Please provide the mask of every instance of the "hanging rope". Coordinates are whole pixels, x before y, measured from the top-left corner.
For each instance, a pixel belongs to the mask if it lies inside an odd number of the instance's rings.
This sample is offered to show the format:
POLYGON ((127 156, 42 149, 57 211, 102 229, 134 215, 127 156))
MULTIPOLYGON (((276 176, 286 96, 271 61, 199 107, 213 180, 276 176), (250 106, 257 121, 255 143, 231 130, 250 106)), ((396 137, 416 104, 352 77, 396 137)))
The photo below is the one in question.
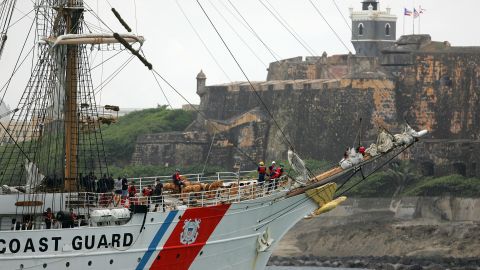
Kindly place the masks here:
MULTIPOLYGON (((281 57, 270 48, 257 33, 240 12, 233 3, 229 0, 227 0, 230 5, 238 15, 239 16, 246 26, 245 26, 261 43, 267 50, 276 61, 278 62, 281 57)), ((221 4, 238 20, 238 19, 226 6, 223 1, 220 1, 221 4)))
POLYGON ((226 48, 233 59, 244 76, 248 82, 252 90, 255 94, 262 105, 274 123, 277 128, 281 133, 285 142, 291 147, 293 147, 292 143, 291 143, 278 123, 259 94, 255 87, 251 82, 249 78, 240 64, 232 52, 220 33, 213 22, 208 15, 203 7, 199 1, 200 0, 196 0, 197 3, 200 7, 204 14, 207 18, 217 34, 226 48))
POLYGON ((314 4, 312 0, 308 0, 314 8, 316 11, 328 26, 332 31, 337 38, 347 50, 349 52, 351 52, 349 48, 345 43, 340 36, 330 24, 328 21, 321 12, 318 7, 314 4))
POLYGON ((175 2, 184 17, 185 18, 197 37, 201 42, 203 46, 207 51, 211 58, 212 58, 216 65, 222 72, 229 81, 232 82, 231 78, 228 75, 217 59, 206 44, 204 40, 199 33, 186 14, 183 8, 179 2, 180 1, 176 0, 175 2))
POLYGON ((216 131, 215 131, 212 137, 212 140, 210 145, 209 148, 205 162, 203 167, 202 172, 201 174, 203 175, 208 162, 209 157, 215 140, 216 131))
POLYGON ((284 19, 275 10, 276 14, 271 10, 274 9, 272 5, 270 9, 262 0, 259 0, 263 7, 267 9, 267 10, 280 24, 303 48, 312 56, 318 55, 315 51, 309 47, 297 33, 296 35, 296 31, 292 29, 284 19))

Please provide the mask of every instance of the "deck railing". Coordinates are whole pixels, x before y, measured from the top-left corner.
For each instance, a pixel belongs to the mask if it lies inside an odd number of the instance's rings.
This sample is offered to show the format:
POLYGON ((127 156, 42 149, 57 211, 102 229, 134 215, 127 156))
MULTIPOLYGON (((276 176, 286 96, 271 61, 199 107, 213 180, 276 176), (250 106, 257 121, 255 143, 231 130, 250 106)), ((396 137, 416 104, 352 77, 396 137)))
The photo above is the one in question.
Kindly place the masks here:
MULTIPOLYGON (((217 181, 232 182, 242 180, 253 179, 249 177, 257 171, 253 170, 251 171, 227 172, 217 172, 213 175, 206 176, 200 173, 196 174, 182 174, 188 181, 193 182, 198 182, 207 183, 217 181)), ((172 182, 172 176, 161 176, 139 177, 128 178, 128 182, 131 183, 132 181, 135 182, 135 187, 141 191, 145 187, 149 185, 153 187, 156 179, 158 179, 161 183, 165 183, 172 182)))
POLYGON ((249 200, 274 194, 285 190, 290 187, 290 183, 286 177, 265 182, 260 184, 255 180, 244 180, 228 182, 224 182, 224 186, 217 189, 194 192, 182 193, 165 192, 160 196, 143 196, 140 191, 136 196, 128 198, 123 198, 119 195, 116 195, 112 192, 103 193, 81 192, 69 195, 67 199, 67 203, 69 207, 81 209, 86 213, 90 210, 101 208, 128 207, 132 204, 143 205, 149 205, 149 211, 160 211, 178 209, 185 209, 191 207, 198 207, 209 206, 227 203, 231 203, 249 200))

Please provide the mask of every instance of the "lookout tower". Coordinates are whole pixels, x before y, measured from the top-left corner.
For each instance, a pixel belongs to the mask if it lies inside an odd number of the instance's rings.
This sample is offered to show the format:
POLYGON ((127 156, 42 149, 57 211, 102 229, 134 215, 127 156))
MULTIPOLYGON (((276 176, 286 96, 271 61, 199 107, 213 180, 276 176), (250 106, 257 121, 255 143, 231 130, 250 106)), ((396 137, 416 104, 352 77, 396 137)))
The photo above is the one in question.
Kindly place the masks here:
POLYGON ((197 75, 196 79, 197 81, 197 93, 201 98, 205 93, 206 80, 206 76, 204 73, 202 69, 197 75))
POLYGON ((355 11, 350 7, 350 15, 352 22, 352 43, 356 51, 356 54, 362 56, 378 56, 381 50, 394 44, 396 40, 396 28, 397 16, 392 14, 390 7, 383 11, 380 10, 380 3, 376 0, 366 0, 362 2, 362 11, 355 11))

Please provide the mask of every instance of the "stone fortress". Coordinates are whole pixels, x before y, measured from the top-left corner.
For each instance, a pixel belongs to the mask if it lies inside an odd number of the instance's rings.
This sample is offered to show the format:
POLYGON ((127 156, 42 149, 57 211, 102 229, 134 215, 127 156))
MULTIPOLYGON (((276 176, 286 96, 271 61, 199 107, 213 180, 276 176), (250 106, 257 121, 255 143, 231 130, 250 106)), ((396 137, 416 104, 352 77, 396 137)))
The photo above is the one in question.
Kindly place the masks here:
MULTIPOLYGON (((425 176, 456 173, 468 176, 480 176, 480 112, 480 47, 455 47, 446 41, 440 42, 432 41, 430 35, 407 35, 396 38, 396 17, 387 9, 382 11, 377 0, 365 0, 360 11, 350 10, 352 22, 352 42, 357 53, 329 56, 325 53, 317 57, 298 57, 271 63, 268 68, 267 81, 252 83, 302 158, 322 159, 334 162, 340 160, 345 149, 356 144, 355 139, 359 132, 362 144, 367 145, 375 140, 379 128, 383 127, 393 132, 400 132, 405 120, 416 129, 429 129, 429 135, 400 158, 413 159, 425 176)), ((199 108, 210 121, 200 116, 183 132, 148 134, 139 137, 131 163, 178 166, 204 163, 207 158, 210 165, 220 165, 227 168, 240 164, 242 169, 255 169, 254 161, 286 160, 288 146, 247 82, 206 86, 206 75, 201 71, 197 76, 197 93, 201 99, 199 108), (241 152, 248 154, 253 160, 244 156, 241 152)))

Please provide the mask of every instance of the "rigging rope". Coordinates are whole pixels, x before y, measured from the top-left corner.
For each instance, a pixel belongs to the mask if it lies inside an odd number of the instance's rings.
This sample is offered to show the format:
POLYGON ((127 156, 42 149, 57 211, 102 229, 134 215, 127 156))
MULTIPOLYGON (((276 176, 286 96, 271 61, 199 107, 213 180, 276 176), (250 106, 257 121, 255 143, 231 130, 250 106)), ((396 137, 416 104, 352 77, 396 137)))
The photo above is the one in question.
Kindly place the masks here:
POLYGON ((258 55, 251 47, 240 35, 238 32, 226 18, 210 0, 207 0, 209 3, 220 16, 227 25, 233 32, 237 37, 247 48, 260 63, 266 68, 267 68, 267 65, 258 55))
POLYGON ((312 50, 310 48, 307 44, 303 44, 305 43, 301 41, 303 40, 295 34, 293 28, 292 30, 288 28, 286 23, 285 23, 261 0, 258 0, 281 25, 285 30, 287 30, 297 42, 312 56, 319 55, 312 50))
POLYGON ((316 11, 324 21, 329 27, 335 35, 337 38, 347 50, 347 51, 351 53, 350 49, 348 47, 335 30, 330 24, 326 18, 324 16, 319 9, 314 3, 312 0, 308 0, 314 8, 316 11))
MULTIPOLYGON (((281 57, 270 48, 261 38, 253 28, 248 22, 245 18, 231 1, 232 0, 227 0, 228 2, 232 7, 235 11, 240 17, 246 25, 247 29, 249 29, 252 34, 259 40, 272 56, 277 62, 278 62, 281 57)), ((220 1, 221 4, 238 20, 238 19, 226 6, 223 1, 220 1)))
POLYGON ((155 75, 153 71, 151 71, 154 78, 164 97, 171 109, 173 109, 173 107, 170 102, 165 93, 160 83, 155 75))
MULTIPOLYGON (((157 72, 155 68, 153 68, 152 71, 173 90, 184 100, 189 104, 191 108, 197 112, 202 118, 209 122, 213 122, 213 121, 207 118, 205 114, 198 109, 187 99, 168 81, 159 73, 157 72)), ((257 162, 252 158, 244 151, 235 144, 233 142, 232 144, 237 150, 238 151, 247 158, 254 164, 255 164, 256 166, 257 162)), ((214 125, 212 125, 213 128, 219 132, 222 132, 214 125)))
MULTIPOLYGON (((10 83, 12 78, 18 69, 17 68, 19 61, 24 50, 27 42, 33 29, 33 26, 35 22, 33 19, 29 29, 29 30, 23 44, 19 55, 17 59, 14 67, 10 77, 6 84, 0 91, 4 91, 4 92, 1 99, 0 100, 0 104, 2 104, 4 100, 6 94, 9 88, 10 83)), ((33 50, 35 46, 33 46, 31 50, 32 51, 33 50)), ((28 55, 24 58, 26 59, 26 57, 30 54, 26 54, 28 55)), ((23 60, 22 63, 23 65, 23 60)))
POLYGON ((94 90, 96 95, 101 91, 102 91, 104 87, 110 83, 129 63, 133 60, 134 56, 132 55, 114 71, 108 76, 107 77, 103 83, 95 88, 94 90))
POLYGON ((248 82, 259 101, 263 106, 274 123, 278 129, 281 133, 285 142, 291 147, 293 147, 292 143, 289 140, 283 130, 275 119, 273 115, 270 111, 258 92, 252 83, 242 67, 234 55, 218 30, 212 21, 199 1, 200 0, 196 0, 197 3, 200 7, 212 26, 224 45, 237 65, 240 70, 248 82))
POLYGON ((203 46, 207 51, 210 56, 214 61, 217 66, 222 72, 230 82, 232 82, 231 78, 230 78, 217 59, 206 44, 205 42, 188 17, 185 12, 178 0, 175 1, 175 2, 184 17, 185 18, 197 37, 201 42, 203 46))
POLYGON ((350 30, 351 32, 352 30, 351 26, 348 22, 344 14, 343 14, 335 0, 332 0, 332 1, 334 4, 337 10, 341 16, 343 20, 347 26, 350 30))
POLYGON ((262 0, 266 2, 277 15, 293 32, 296 36, 297 35, 302 42, 316 55, 318 54, 315 51, 302 37, 283 17, 279 12, 273 5, 269 0, 262 0))
POLYGON ((214 143, 216 132, 217 131, 215 131, 212 137, 212 139, 207 155, 202 171, 201 175, 202 174, 203 175, 208 162, 209 157, 214 143))

